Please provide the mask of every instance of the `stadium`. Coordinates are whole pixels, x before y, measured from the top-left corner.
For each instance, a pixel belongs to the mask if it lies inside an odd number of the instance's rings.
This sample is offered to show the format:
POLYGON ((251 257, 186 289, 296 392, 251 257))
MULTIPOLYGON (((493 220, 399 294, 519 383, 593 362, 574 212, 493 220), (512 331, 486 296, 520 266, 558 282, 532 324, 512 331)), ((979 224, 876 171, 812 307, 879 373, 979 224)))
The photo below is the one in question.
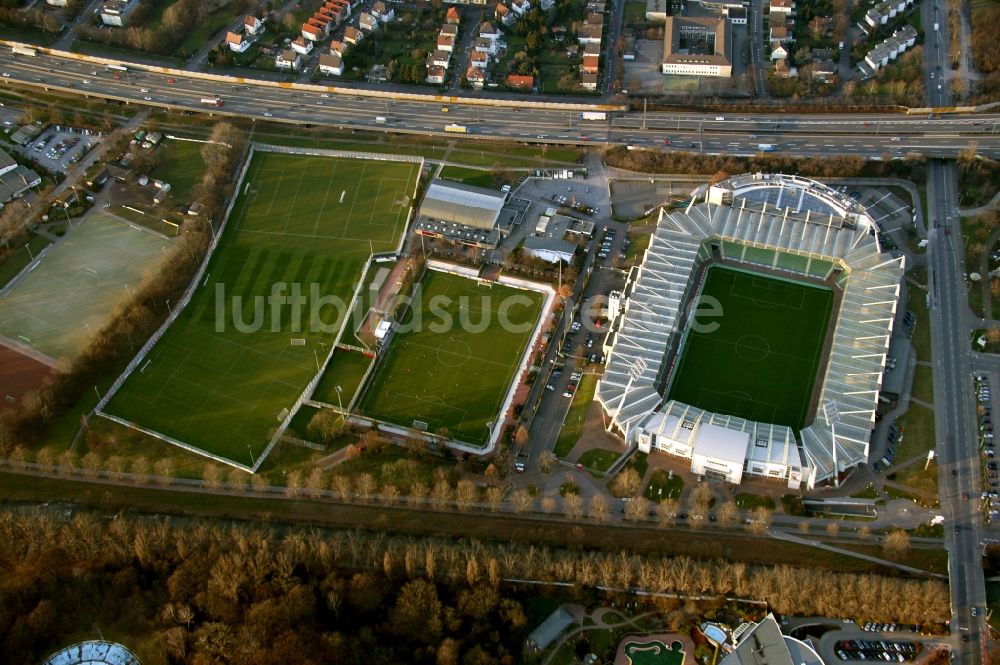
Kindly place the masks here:
POLYGON ((789 488, 836 481, 844 471, 866 461, 905 261, 882 251, 874 220, 860 204, 826 185, 801 177, 758 173, 738 176, 698 190, 684 211, 662 211, 641 264, 632 268, 618 306, 610 313, 612 333, 606 343, 607 367, 595 394, 606 415, 608 430, 644 452, 655 450, 691 460, 691 471, 715 479, 739 483, 746 474, 785 482, 789 488), (699 310, 709 299, 719 307, 714 325, 703 325, 699 310))

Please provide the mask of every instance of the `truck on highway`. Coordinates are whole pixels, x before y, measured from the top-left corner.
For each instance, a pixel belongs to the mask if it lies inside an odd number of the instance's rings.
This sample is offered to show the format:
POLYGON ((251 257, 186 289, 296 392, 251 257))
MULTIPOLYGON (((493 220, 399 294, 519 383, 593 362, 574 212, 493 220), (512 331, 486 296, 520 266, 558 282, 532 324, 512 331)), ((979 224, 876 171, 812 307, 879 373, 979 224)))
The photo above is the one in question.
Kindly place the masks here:
POLYGON ((589 120, 602 121, 607 119, 607 114, 604 112, 581 112, 579 117, 583 120, 589 120))
POLYGON ((33 57, 37 57, 37 52, 35 48, 28 46, 20 45, 16 45, 12 47, 12 53, 16 55, 23 55, 33 57))
POLYGON ((461 125, 455 124, 450 124, 445 126, 444 131, 452 133, 468 133, 467 127, 461 125))
POLYGON ((387 124, 387 118, 384 116, 376 116, 375 119, 375 123, 378 124, 383 124, 381 125, 387 124))
POLYGON ((768 144, 762 143, 758 145, 758 150, 762 152, 774 152, 775 148, 774 144, 768 144))
POLYGON ((201 104, 212 106, 221 107, 223 106, 223 99, 216 97, 211 97, 209 98, 202 98, 200 101, 201 104))
POLYGON ((940 23, 936 22, 933 24, 933 28, 936 33, 939 29, 939 24, 940 23))

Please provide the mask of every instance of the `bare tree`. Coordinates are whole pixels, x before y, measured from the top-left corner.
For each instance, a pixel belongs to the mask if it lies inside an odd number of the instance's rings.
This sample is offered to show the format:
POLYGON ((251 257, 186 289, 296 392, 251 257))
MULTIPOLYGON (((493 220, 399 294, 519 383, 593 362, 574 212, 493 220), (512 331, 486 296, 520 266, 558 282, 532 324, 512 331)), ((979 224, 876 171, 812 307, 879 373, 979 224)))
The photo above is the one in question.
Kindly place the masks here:
POLYGON ((174 467, 172 459, 168 458, 161 458, 154 463, 154 474, 157 478, 157 482, 169 483, 174 475, 174 467))
POLYGON ((773 517, 772 510, 764 506, 759 506, 750 513, 750 521, 748 525, 749 530, 756 535, 762 535, 766 533, 771 526, 773 517))
POLYGON ((452 499, 453 495, 452 489, 449 483, 446 480, 442 479, 437 481, 431 491, 431 497, 435 506, 442 508, 448 505, 448 502, 452 499))
POLYGON ((611 490, 616 496, 623 497, 635 497, 639 490, 641 482, 641 478, 638 473, 634 468, 629 467, 623 470, 615 476, 611 483, 611 490))
POLYGON ((727 527, 732 527, 738 524, 740 520, 740 512, 735 502, 731 500, 726 500, 719 508, 717 515, 720 525, 727 527))
POLYGON ((512 493, 511 499, 516 512, 523 513, 530 509, 535 500, 528 491, 523 489, 519 489, 512 493))
POLYGON ((679 506, 678 500, 674 498, 668 498, 662 500, 657 507, 657 521, 659 525, 667 527, 675 525, 679 506))
POLYGON ((491 510, 495 512, 500 509, 503 499, 504 491, 502 487, 496 486, 491 486, 487 488, 486 495, 486 500, 489 505, 491 510))
POLYGON ((889 532, 884 538, 882 546, 887 555, 893 558, 901 558, 910 550, 910 539, 909 534, 904 530, 900 529, 896 529, 889 532))
POLYGON ((571 492, 563 496, 563 504, 566 515, 571 519, 576 520, 580 518, 582 514, 582 500, 578 494, 571 492))
POLYGON ((546 513, 551 513, 555 512, 556 502, 554 498, 550 496, 544 496, 540 501, 540 506, 542 511, 546 513))
POLYGON ((359 497, 364 501, 370 500, 373 490, 374 492, 375 484, 374 477, 369 473, 362 473, 357 476, 355 483, 355 489, 359 497))
POLYGON ((711 499, 711 489, 707 482, 701 482, 695 486, 690 495, 689 500, 692 507, 698 507, 706 511, 710 507, 711 499))
POLYGON ((610 518, 609 507, 607 499, 601 494, 594 494, 591 498, 589 506, 589 515, 597 521, 604 522, 610 518))
POLYGON ((643 497, 636 497, 631 499, 626 503, 625 510, 625 518, 634 521, 642 521, 646 519, 649 511, 649 502, 643 497))
POLYGON ((799 521, 798 526, 799 531, 804 534, 809 532, 810 528, 810 522, 804 518, 803 520, 799 521))
POLYGON ((557 460, 557 459, 553 452, 546 450, 539 455, 539 462, 540 468, 543 473, 549 473, 552 469, 557 460))
POLYGON ((838 536, 840 529, 840 524, 837 522, 831 522, 826 525, 825 529, 828 535, 829 536, 835 538, 838 536))
POLYGON ((467 479, 462 479, 457 483, 456 492, 456 501, 460 510, 465 511, 470 510, 477 501, 479 497, 479 491, 475 483, 467 479))

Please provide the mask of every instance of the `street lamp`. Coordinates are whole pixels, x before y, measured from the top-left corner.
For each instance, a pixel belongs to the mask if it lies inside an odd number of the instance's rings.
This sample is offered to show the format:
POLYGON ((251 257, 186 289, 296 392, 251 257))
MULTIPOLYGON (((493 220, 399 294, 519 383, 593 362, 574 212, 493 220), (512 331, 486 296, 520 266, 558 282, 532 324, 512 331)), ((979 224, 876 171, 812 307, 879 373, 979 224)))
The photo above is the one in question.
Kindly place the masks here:
POLYGON ((342 394, 342 387, 339 385, 335 386, 335 390, 337 394, 338 400, 338 405, 342 414, 343 414, 342 397, 341 392, 342 394))

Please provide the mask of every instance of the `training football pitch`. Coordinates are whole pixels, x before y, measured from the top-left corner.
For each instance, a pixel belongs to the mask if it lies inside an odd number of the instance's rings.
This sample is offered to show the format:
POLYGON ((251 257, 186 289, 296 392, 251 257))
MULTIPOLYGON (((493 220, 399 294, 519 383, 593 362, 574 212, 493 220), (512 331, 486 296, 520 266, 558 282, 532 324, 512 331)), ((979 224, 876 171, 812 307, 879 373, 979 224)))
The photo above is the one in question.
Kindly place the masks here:
POLYGON ((446 427, 452 438, 476 445, 487 443, 490 423, 495 422, 540 314, 544 298, 541 293, 496 284, 489 288, 472 279, 448 273, 428 271, 421 283, 421 291, 403 324, 413 328, 396 333, 381 365, 372 378, 362 401, 361 410, 373 418, 409 427, 420 420, 431 433, 446 427))
POLYGON ((291 408, 329 351, 346 312, 329 301, 335 296, 348 305, 370 251, 395 251, 405 226, 420 165, 416 163, 381 161, 259 152, 254 155, 227 226, 196 293, 172 325, 108 403, 105 412, 234 462, 250 465, 260 456, 286 410, 291 408), (270 295, 287 295, 297 289, 302 297, 297 306, 270 295))
POLYGON ((833 308, 833 291, 827 288, 727 267, 710 266, 704 277, 700 298, 715 298, 721 307, 721 316, 701 319, 699 323, 707 328, 702 331, 689 327, 670 388, 670 399, 711 411, 799 429, 805 425, 833 308))
POLYGON ((72 359, 103 326, 117 303, 127 298, 129 289, 134 292, 148 273, 156 273, 172 241, 105 212, 91 212, 44 256, 31 271, 23 276, 0 301, 0 334, 28 345, 53 358, 72 359))

